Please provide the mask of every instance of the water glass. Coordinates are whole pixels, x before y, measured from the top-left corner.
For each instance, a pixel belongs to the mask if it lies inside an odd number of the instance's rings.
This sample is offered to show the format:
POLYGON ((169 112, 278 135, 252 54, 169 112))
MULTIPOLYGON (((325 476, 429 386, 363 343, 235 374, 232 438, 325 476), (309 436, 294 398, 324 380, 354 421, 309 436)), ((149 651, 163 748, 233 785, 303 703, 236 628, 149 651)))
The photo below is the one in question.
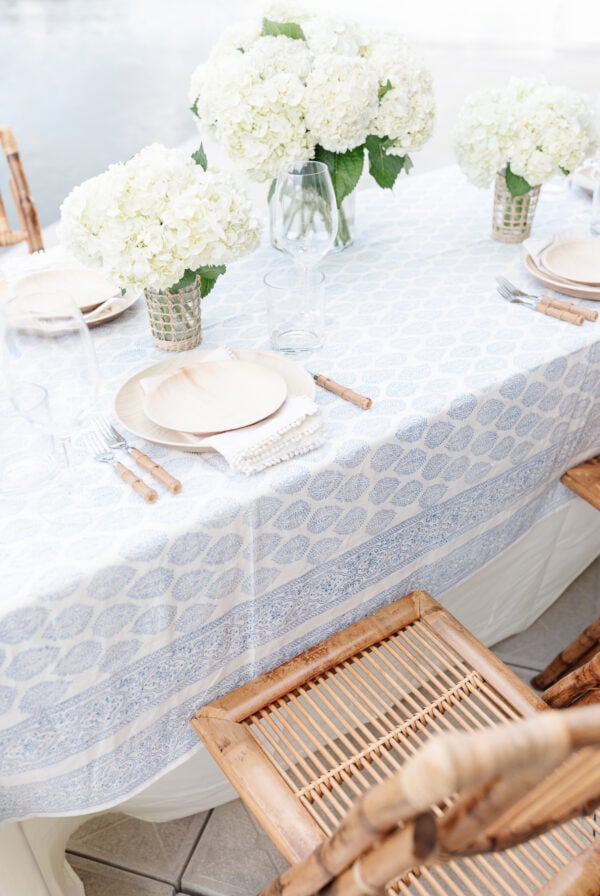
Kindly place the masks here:
POLYGON ((289 354, 312 351, 322 346, 324 335, 324 287, 325 275, 318 271, 311 271, 307 283, 298 277, 296 269, 282 268, 273 270, 264 277, 268 320, 271 348, 289 354))
POLYGON ((15 496, 34 492, 45 486, 58 473, 59 461, 52 438, 48 431, 49 411, 48 394, 44 387, 35 383, 22 382, 13 386, 12 399, 15 417, 4 422, 0 444, 0 494, 7 496, 15 496))

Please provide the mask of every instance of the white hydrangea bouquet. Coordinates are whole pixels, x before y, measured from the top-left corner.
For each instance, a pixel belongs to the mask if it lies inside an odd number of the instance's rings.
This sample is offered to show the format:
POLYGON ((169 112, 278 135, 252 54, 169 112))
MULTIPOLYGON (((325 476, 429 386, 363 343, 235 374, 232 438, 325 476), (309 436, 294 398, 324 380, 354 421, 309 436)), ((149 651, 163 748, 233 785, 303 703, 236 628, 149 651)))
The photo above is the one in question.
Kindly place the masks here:
POLYGON ((225 272, 227 263, 255 249, 260 235, 260 221, 237 178, 229 173, 209 168, 202 146, 192 157, 183 151, 154 144, 145 148, 126 162, 111 165, 107 171, 82 183, 70 193, 61 206, 60 240, 74 256, 87 266, 102 269, 108 278, 122 288, 145 289, 155 340, 159 345, 154 325, 163 324, 162 347, 172 351, 192 347, 188 340, 199 342, 199 300, 210 292, 219 276, 225 272), (159 295, 154 318, 149 295, 159 295), (192 337, 184 335, 189 323, 198 332, 192 337))
POLYGON ((227 29, 207 59, 192 75, 189 98, 201 129, 207 129, 235 162, 253 178, 262 181, 275 178, 293 160, 317 160, 328 164, 338 205, 357 187, 367 154, 371 175, 381 187, 391 188, 402 170, 408 172, 412 166, 409 153, 422 147, 433 131, 434 105, 431 75, 400 34, 376 29, 363 30, 353 21, 323 17, 298 8, 275 4, 257 16, 227 29))
POLYGON ((496 178, 496 196, 503 185, 514 200, 525 196, 514 208, 524 209, 530 199, 536 201, 540 185, 558 175, 567 175, 595 150, 597 139, 593 112, 583 96, 568 87, 551 85, 544 78, 530 79, 512 78, 504 88, 480 92, 467 98, 459 114, 455 132, 455 150, 457 161, 468 179, 478 187, 487 187, 496 178))

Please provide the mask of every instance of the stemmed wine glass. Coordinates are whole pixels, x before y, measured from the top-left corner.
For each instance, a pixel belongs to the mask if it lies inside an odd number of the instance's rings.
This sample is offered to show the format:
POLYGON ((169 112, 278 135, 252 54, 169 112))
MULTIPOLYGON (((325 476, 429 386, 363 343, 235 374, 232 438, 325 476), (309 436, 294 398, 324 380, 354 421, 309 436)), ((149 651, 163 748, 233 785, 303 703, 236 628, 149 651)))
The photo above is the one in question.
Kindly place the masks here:
POLYGON ((285 172, 279 175, 276 181, 274 197, 274 230, 277 244, 289 253, 302 272, 302 280, 305 290, 309 290, 311 273, 334 245, 338 228, 338 211, 333 186, 327 165, 318 161, 298 161, 290 164, 285 172))
POLYGON ((16 409, 20 411, 20 397, 24 383, 38 383, 44 387, 47 397, 47 414, 43 424, 62 449, 64 473, 62 486, 66 492, 73 496, 75 482, 71 465, 69 449, 70 440, 95 402, 99 383, 98 367, 89 331, 75 302, 69 294, 61 292, 34 292, 13 296, 4 304, 4 341, 3 360, 8 390, 16 409))

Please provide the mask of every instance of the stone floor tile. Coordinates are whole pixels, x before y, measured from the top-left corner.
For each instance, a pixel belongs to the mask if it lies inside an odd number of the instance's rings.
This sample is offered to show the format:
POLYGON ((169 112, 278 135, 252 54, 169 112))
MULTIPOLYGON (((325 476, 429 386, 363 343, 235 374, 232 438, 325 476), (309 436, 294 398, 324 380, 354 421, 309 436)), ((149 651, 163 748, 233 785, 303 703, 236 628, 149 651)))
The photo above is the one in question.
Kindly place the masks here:
POLYGON ((186 894, 202 896, 245 896, 258 892, 288 866, 286 862, 238 799, 214 810, 183 874, 180 889, 186 894))
POLYGON ((86 896, 174 896, 174 889, 168 884, 140 876, 98 862, 72 855, 68 855, 68 860, 84 884, 86 896))
POLYGON ((80 856, 96 860, 154 879, 178 886, 183 871, 210 813, 206 812, 184 818, 158 824, 143 821, 115 812, 98 815, 86 822, 73 834, 68 843, 67 850, 80 856))
POLYGON ((504 662, 539 671, 587 626, 600 615, 600 557, 586 569, 566 590, 560 598, 525 631, 509 637, 492 648, 494 653, 504 662))

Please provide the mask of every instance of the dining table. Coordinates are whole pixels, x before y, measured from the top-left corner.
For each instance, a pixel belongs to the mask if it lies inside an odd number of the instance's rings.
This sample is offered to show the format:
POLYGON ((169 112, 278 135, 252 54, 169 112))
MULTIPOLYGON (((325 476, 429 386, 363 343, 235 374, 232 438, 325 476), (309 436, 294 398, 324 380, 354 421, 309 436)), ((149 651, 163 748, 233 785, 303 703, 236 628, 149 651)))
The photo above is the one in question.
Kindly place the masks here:
MULTIPOLYGON (((84 480, 74 505, 56 508, 52 480, 33 492, 0 497, 0 711, 0 896, 77 896, 84 888, 64 860, 67 838, 89 815, 111 809, 153 821, 183 817, 230 800, 234 794, 194 734, 188 720, 198 708, 414 588, 426 589, 488 646, 529 626, 600 553, 600 516, 559 481, 568 468, 600 452, 600 321, 575 326, 502 299, 495 287, 499 274, 532 293, 545 292, 524 265, 524 247, 491 239, 492 192, 470 186, 455 165, 399 179, 394 190, 357 190, 354 242, 324 259, 326 318, 323 347, 290 359, 305 370, 327 376, 373 399, 368 411, 314 386, 323 439, 319 447, 254 474, 238 473, 215 451, 201 453, 146 440, 125 429, 112 404, 123 384, 167 356, 153 344, 143 295, 115 318, 90 330, 102 379, 97 405, 132 441, 183 483, 176 495, 157 485, 158 501, 149 505, 85 451, 83 438, 73 439, 74 468, 84 480)), ((259 249, 231 266, 202 304, 203 340, 194 357, 219 348, 270 353, 263 278, 268 271, 293 262, 272 247, 266 230, 259 249)), ((550 237, 589 223, 590 198, 564 181, 543 186, 532 235, 550 237)), ((17 420, 3 416, 0 449, 14 451, 17 420)), ((66 263, 59 249, 50 248, 31 262, 41 268, 66 263)))

